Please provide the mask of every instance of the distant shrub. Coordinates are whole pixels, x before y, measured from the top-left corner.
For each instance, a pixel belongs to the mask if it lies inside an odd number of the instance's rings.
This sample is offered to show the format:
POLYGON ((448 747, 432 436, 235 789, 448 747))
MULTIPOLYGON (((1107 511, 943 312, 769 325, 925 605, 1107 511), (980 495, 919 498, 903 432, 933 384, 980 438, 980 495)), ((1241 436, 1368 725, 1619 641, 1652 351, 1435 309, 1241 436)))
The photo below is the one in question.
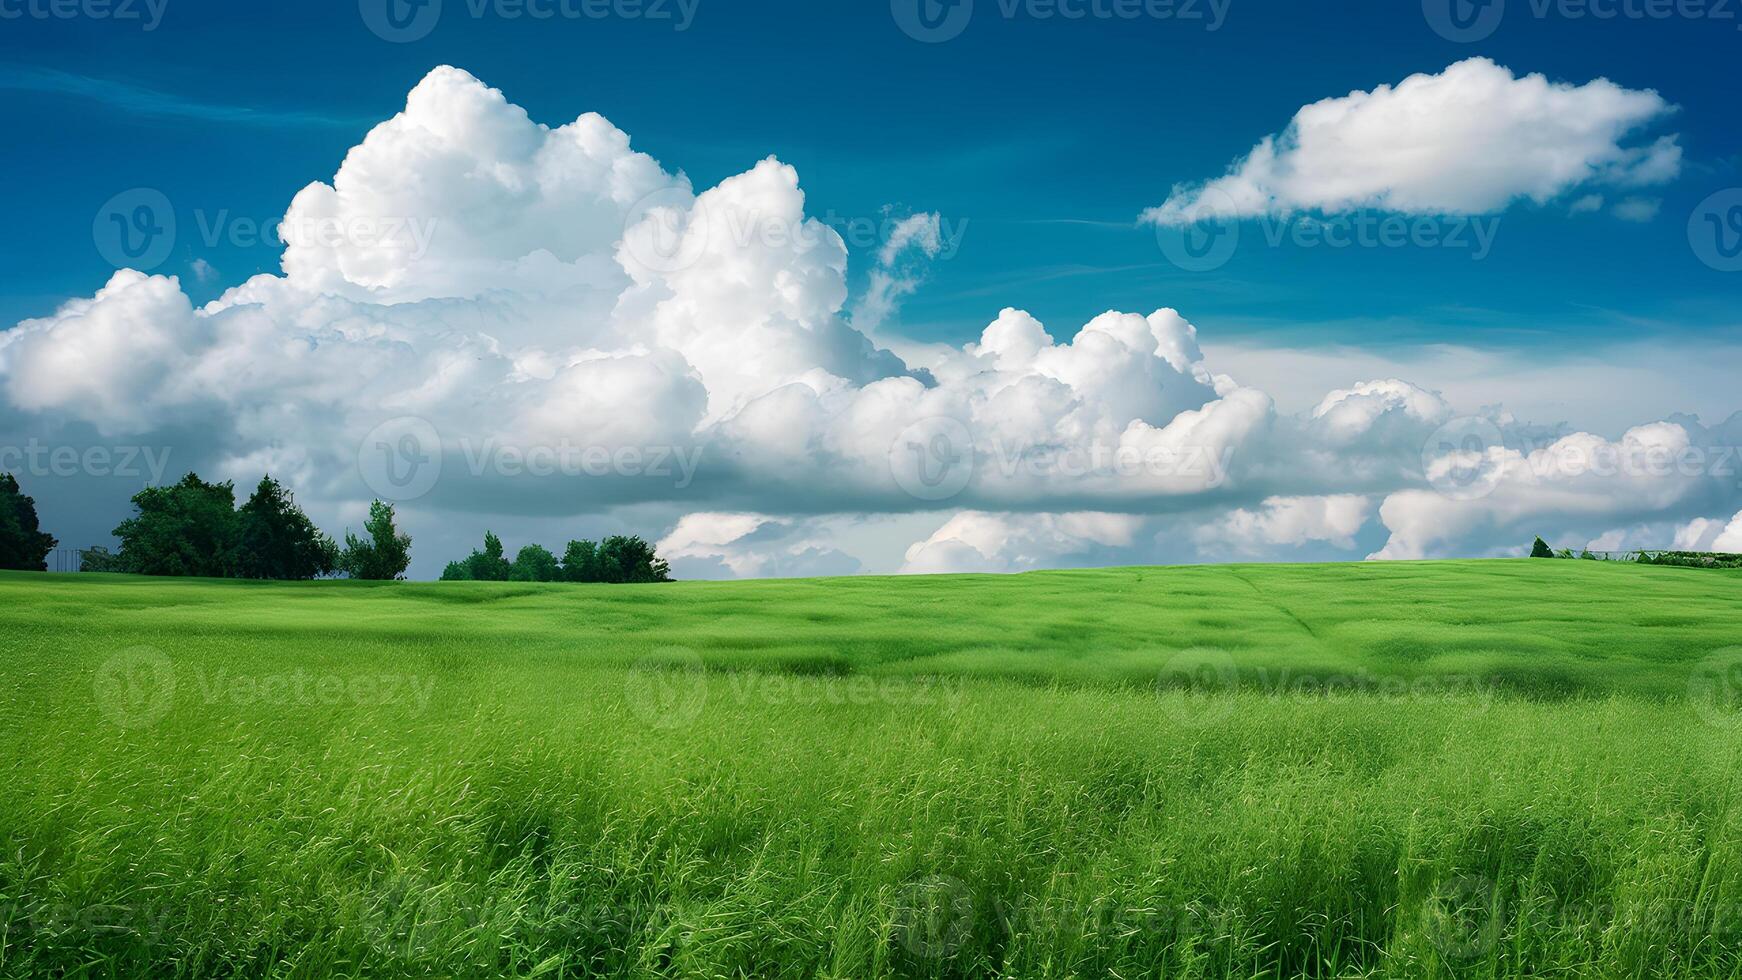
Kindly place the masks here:
POLYGON ((1636 559, 1639 563, 1654 565, 1703 568, 1742 568, 1742 555, 1734 554, 1671 551, 1662 552, 1640 552, 1636 559))
POLYGON ((1535 540, 1533 548, 1530 557, 1541 559, 1551 559, 1555 557, 1554 551, 1539 535, 1535 540))
POLYGON ((121 573, 127 570, 119 555, 112 553, 107 547, 98 546, 78 551, 79 571, 89 573, 121 573))

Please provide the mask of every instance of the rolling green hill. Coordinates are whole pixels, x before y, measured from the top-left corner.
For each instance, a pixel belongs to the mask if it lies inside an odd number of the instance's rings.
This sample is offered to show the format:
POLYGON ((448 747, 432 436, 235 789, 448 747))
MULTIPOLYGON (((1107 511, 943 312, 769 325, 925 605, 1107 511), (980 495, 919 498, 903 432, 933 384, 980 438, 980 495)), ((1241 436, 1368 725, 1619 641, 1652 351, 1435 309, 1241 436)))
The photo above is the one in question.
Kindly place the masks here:
POLYGON ((0 574, 0 975, 10 976, 1263 976, 1716 976, 1742 971, 1742 819, 1733 800, 1742 746, 1742 572, 1539 561, 1140 569, 971 577, 597 587, 471 584, 262 584, 0 574))

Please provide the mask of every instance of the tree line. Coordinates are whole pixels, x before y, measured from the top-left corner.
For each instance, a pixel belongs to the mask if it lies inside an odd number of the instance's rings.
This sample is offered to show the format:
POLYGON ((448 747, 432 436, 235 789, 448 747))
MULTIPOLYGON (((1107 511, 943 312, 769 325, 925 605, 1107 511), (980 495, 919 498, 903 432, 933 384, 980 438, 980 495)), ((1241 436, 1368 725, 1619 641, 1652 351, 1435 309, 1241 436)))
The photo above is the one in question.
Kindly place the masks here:
POLYGON ((669 563, 658 557, 651 545, 637 536, 610 536, 599 542, 581 540, 569 542, 561 559, 542 546, 533 543, 521 548, 512 561, 507 560, 503 543, 493 532, 486 532, 483 550, 473 550, 467 558, 449 563, 442 576, 442 581, 496 581, 631 584, 671 582, 669 563))
MULTIPOLYGON (((130 499, 135 512, 111 532, 121 542, 118 553, 101 547, 80 551, 83 571, 169 576, 279 580, 305 580, 341 575, 355 580, 403 580, 410 563, 411 537, 398 529, 394 507, 379 500, 373 501, 361 536, 346 532, 342 544, 320 530, 295 501, 290 490, 267 474, 239 507, 233 482, 208 483, 192 472, 174 485, 144 489, 130 499)), ((443 581, 512 581, 628 584, 671 582, 669 566, 643 538, 615 535, 600 541, 571 541, 560 559, 536 543, 522 548, 512 562, 506 559, 501 540, 487 532, 484 549, 447 566, 443 581)), ((59 543, 40 529, 35 504, 11 473, 0 473, 0 570, 47 571, 46 559, 59 543)))
POLYGON ((410 563, 411 538, 396 527, 394 507, 378 500, 372 502, 362 537, 347 531, 342 545, 321 531, 295 502, 292 492, 268 475, 241 506, 237 507, 233 482, 210 483, 191 473, 172 486, 147 488, 131 498, 135 513, 111 532, 122 544, 116 555, 97 548, 82 553, 84 569, 156 576, 230 578, 261 580, 304 580, 339 575, 355 579, 386 581, 402 579, 410 563))

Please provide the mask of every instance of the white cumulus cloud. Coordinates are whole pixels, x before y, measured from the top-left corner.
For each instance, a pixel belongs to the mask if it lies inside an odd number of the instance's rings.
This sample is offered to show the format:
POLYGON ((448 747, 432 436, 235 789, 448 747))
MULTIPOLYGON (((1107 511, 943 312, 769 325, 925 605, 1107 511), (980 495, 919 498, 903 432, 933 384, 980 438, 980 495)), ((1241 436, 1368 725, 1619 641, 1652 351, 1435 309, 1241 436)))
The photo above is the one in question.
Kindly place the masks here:
MULTIPOLYGON (((1520 76, 1486 58, 1474 58, 1451 65, 1439 74, 1416 74, 1400 82, 1303 106, 1282 133, 1265 137, 1226 174, 1201 184, 1177 186, 1166 202, 1145 212, 1144 220, 1165 225, 1189 224, 1209 217, 1233 218, 1313 212, 1335 214, 1367 209, 1422 215, 1493 214, 1522 199, 1544 203, 1581 188, 1597 186, 1637 187, 1664 183, 1679 175, 1682 152, 1676 136, 1640 137, 1641 130, 1673 113, 1673 107, 1655 91, 1628 89, 1602 78, 1580 85, 1551 81, 1539 73, 1520 76)), ((1645 208, 1636 204, 1624 213, 1637 219, 1645 208)), ((1575 210, 1590 210, 1589 197, 1575 202, 1575 210)))

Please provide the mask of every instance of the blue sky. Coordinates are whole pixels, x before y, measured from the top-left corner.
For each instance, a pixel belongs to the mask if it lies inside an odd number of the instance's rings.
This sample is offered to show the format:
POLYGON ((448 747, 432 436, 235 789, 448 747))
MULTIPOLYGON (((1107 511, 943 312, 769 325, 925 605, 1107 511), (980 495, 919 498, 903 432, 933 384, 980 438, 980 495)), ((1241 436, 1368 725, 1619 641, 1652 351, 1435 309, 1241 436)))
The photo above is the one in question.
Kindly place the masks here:
MULTIPOLYGON (((1049 324, 1077 324, 1104 310, 1177 306, 1229 337, 1259 333, 1305 344, 1346 340, 1553 345, 1649 330, 1700 332, 1733 328, 1737 283, 1697 262, 1687 245, 1686 217, 1709 193, 1737 182, 1740 21, 1540 18, 1520 0, 1492 36, 1472 45, 1438 37, 1416 2, 1324 5, 1233 0, 1218 30, 1202 20, 1005 18, 995 0, 983 0, 964 32, 946 43, 920 44, 902 32, 888 4, 700 0, 686 31, 672 18, 507 19, 496 5, 475 18, 464 0, 450 0, 430 35, 413 43, 386 43, 370 31, 355 4, 249 4, 169 0, 154 31, 141 20, 0 20, 0 125, 14 136, 0 149, 14 234, 4 237, 0 320, 43 314, 70 296, 87 294, 108 268, 93 246, 89 219, 110 195, 139 185, 164 190, 186 226, 222 213, 271 223, 303 184, 328 177, 369 124, 398 110, 409 87, 438 62, 467 68, 551 125, 596 110, 631 134, 637 146, 705 187, 773 153, 802 174, 812 214, 870 221, 886 206, 937 212, 960 230, 959 246, 901 311, 903 331, 924 338, 969 338, 1005 304, 1021 305, 1049 324), (1215 274, 1185 273, 1167 262, 1135 217, 1176 183, 1213 177, 1307 103, 1438 69, 1480 53, 1514 69, 1581 84, 1602 75, 1630 88, 1653 88, 1674 104, 1689 166, 1645 224, 1521 205, 1506 212, 1491 253, 1478 261, 1469 249, 1247 247, 1215 274)), ((256 271, 276 271, 277 251, 209 241, 196 226, 161 271, 185 273, 196 258, 218 270, 207 295, 256 271)))
POLYGON ((9 228, 0 248, 0 467, 22 468, 63 541, 101 543, 143 478, 31 463, 18 447, 130 449, 246 484, 267 468, 290 482, 323 527, 354 526, 373 494, 368 447, 427 433, 450 468, 421 496, 398 499, 426 578, 492 526, 511 542, 630 531, 660 541, 688 576, 986 570, 1115 563, 1509 554, 1541 532, 1558 546, 1742 546, 1742 484, 1726 463, 1742 440, 1742 288, 1742 77, 1742 4, 1625 0, 1407 0, 1314 4, 1233 0, 424 0, 240 3, 211 0, 0 0, 0 155, 9 228), (615 248, 646 215, 581 166, 545 198, 524 192, 555 129, 598 112, 652 159, 602 150, 635 193, 671 194, 686 222, 795 205, 844 234, 845 271, 799 246, 712 242, 698 270, 648 272, 615 248), (548 449, 572 440, 707 455, 680 488, 639 473, 539 481, 476 462, 478 446, 548 449), (305 250, 301 272, 283 271, 270 230, 310 185, 303 211, 441 222, 431 261, 349 241, 305 250), (1224 190, 1240 212, 1236 248, 1197 265, 1173 247, 1224 190), (969 468, 943 498, 904 483, 900 449, 956 445, 969 468), (1693 472, 1594 471, 1530 454, 1555 447, 1578 454, 1700 454, 1693 472), (1438 483, 1472 433, 1491 438, 1477 498, 1438 483), (149 261, 116 257, 117 236, 136 218, 176 223, 149 261), (1331 248, 1314 222, 1429 233, 1331 248), (1169 453, 1164 471, 1102 472, 1105 449, 1169 453), (1174 468, 1185 450, 1219 462, 1211 479, 1174 468), (415 86, 426 100, 417 121, 374 129, 405 108, 415 86), (1276 167, 1248 153, 1285 133, 1276 167), (1318 126, 1295 153, 1296 116, 1318 126), (861 351, 858 330, 901 357, 861 351), (1021 466, 996 460, 1012 431, 1021 466))

